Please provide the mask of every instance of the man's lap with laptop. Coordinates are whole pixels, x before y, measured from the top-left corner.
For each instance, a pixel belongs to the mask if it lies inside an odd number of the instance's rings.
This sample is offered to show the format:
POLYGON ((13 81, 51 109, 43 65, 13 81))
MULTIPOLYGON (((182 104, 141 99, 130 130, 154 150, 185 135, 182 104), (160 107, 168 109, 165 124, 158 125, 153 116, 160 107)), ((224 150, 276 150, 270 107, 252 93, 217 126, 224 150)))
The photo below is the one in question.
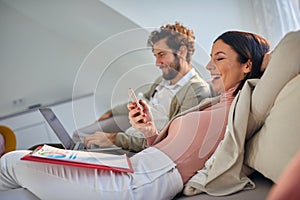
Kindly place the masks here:
POLYGON ((123 132, 129 128, 131 126, 129 122, 128 115, 117 115, 112 117, 111 117, 102 121, 97 121, 89 125, 76 130, 73 135, 72 138, 75 142, 82 141, 83 137, 89 135, 90 135, 98 131, 109 133, 112 133, 123 132))
POLYGON ((40 108, 39 110, 46 121, 52 129, 58 138, 61 142, 62 145, 56 144, 54 144, 54 146, 67 149, 74 150, 80 150, 97 152, 101 152, 117 154, 127 154, 129 157, 133 155, 131 153, 121 149, 121 148, 114 145, 109 147, 103 147, 95 146, 88 149, 86 148, 82 142, 74 142, 58 118, 52 110, 53 109, 47 108, 40 108))

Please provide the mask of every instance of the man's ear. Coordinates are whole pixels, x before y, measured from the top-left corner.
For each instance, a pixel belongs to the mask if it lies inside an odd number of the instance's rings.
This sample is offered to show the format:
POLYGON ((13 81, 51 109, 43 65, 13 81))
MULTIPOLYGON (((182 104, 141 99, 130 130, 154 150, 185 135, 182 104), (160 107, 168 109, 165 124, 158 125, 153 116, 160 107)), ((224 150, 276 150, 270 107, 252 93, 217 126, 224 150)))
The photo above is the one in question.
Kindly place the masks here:
POLYGON ((177 54, 179 57, 184 59, 185 61, 187 54, 187 47, 184 45, 182 45, 179 49, 177 54))

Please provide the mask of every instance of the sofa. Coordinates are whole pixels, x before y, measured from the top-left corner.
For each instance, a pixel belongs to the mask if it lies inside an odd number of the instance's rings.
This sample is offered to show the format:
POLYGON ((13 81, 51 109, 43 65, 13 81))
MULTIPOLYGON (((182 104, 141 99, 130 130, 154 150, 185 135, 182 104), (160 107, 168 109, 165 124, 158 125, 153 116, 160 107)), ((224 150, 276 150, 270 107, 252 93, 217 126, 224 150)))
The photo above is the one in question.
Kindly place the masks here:
MULTIPOLYGON (((244 165, 249 167, 253 170, 252 174, 248 176, 255 184, 255 189, 247 190, 241 190, 225 196, 218 197, 202 193, 192 196, 185 196, 179 193, 174 199, 188 200, 201 199, 205 200, 218 199, 241 199, 245 200, 249 199, 267 199, 270 190, 279 184, 278 181, 281 174, 287 172, 284 170, 289 169, 289 164, 296 155, 300 146, 300 136, 299 132, 300 128, 300 105, 298 102, 300 98, 300 56, 300 31, 288 33, 274 50, 272 58, 263 76, 258 82, 253 91, 251 99, 251 108, 256 115, 259 115, 255 130, 245 142, 243 157, 244 157, 244 165)), ((0 200, 13 199, 34 200, 38 198, 25 189, 19 189, 0 192, 0 200)), ((284 185, 280 189, 285 190, 284 185)))

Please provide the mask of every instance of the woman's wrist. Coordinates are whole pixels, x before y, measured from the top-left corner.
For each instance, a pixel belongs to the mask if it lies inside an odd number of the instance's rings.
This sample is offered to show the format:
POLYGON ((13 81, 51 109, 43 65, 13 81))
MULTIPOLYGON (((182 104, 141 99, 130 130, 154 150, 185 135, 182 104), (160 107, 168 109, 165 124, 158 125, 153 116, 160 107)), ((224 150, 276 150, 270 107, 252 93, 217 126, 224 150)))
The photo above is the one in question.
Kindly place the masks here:
POLYGON ((149 146, 151 146, 155 141, 158 135, 158 130, 157 132, 156 128, 154 134, 153 131, 151 135, 146 137, 148 147, 149 146))
POLYGON ((158 132, 156 128, 154 127, 156 126, 152 126, 151 129, 152 130, 147 131, 146 136, 146 138, 148 138, 158 135, 158 132))

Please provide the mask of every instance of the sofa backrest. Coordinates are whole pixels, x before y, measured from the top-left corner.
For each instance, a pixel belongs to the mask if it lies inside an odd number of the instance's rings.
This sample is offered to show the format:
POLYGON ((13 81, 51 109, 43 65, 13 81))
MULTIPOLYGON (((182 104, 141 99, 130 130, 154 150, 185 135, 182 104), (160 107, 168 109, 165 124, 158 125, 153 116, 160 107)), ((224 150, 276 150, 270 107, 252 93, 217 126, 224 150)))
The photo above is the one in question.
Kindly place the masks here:
POLYGON ((271 59, 268 66, 272 66, 266 68, 265 72, 256 86, 253 92, 252 97, 252 110, 254 118, 259 122, 260 127, 268 115, 272 107, 277 96, 283 87, 292 79, 299 74, 300 70, 300 29, 299 31, 293 32, 288 33, 279 43, 273 51, 271 59))
POLYGON ((255 126, 251 126, 255 134, 248 142, 246 146, 246 152, 245 163, 247 164, 275 182, 286 166, 296 153, 299 148, 300 134, 299 135, 300 125, 300 106, 298 102, 300 98, 300 46, 300 31, 288 33, 280 42, 275 49, 269 64, 264 74, 257 84, 253 91, 251 107, 252 116, 255 122, 255 126))
POLYGON ((300 131, 300 107, 299 103, 300 95, 300 75, 288 82, 278 95, 270 111, 261 128, 248 142, 246 146, 246 150, 245 163, 276 183, 278 178, 292 158, 294 157, 300 146, 299 142, 300 138, 299 129, 300 131))

